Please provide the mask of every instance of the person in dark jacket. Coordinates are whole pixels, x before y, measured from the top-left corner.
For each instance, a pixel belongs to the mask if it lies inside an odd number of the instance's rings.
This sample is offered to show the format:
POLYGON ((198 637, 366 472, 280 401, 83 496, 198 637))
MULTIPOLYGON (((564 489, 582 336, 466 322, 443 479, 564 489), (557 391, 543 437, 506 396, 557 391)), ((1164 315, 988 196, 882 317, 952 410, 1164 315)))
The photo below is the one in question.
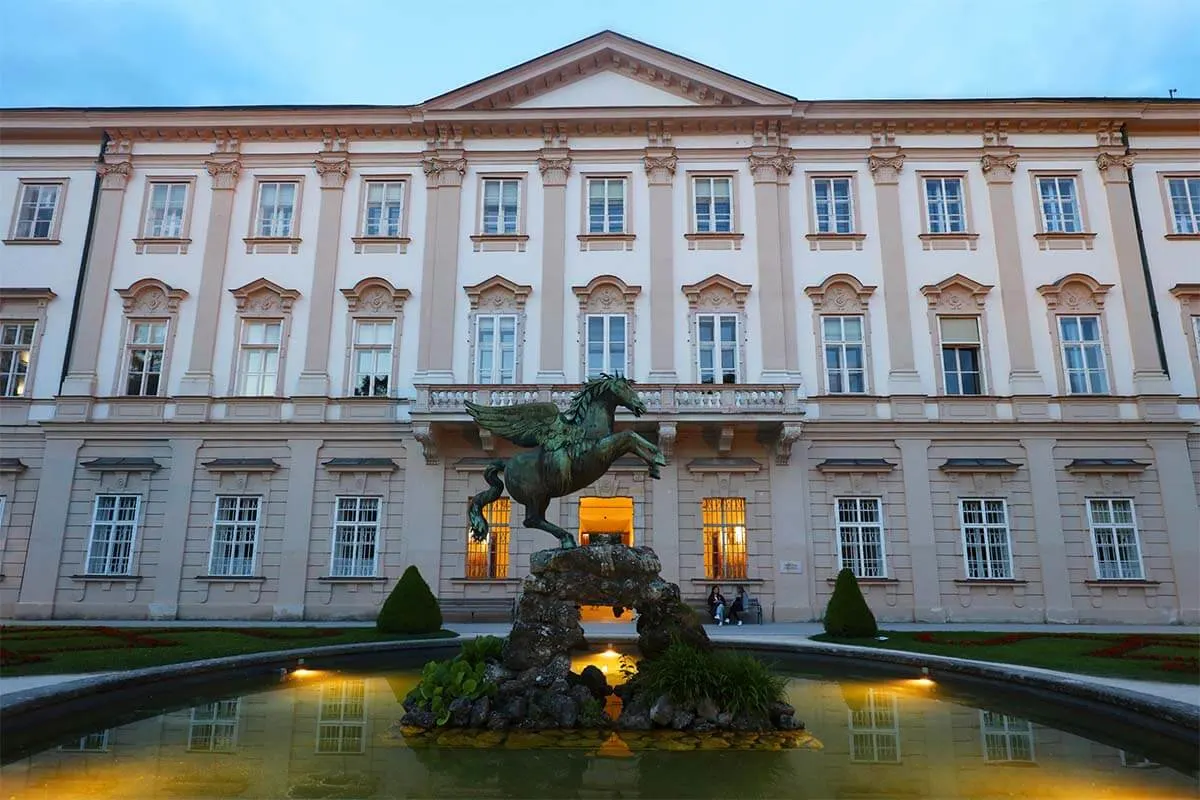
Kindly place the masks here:
POLYGON ((748 600, 748 596, 744 586, 738 585, 736 588, 736 593, 735 598, 729 610, 729 621, 741 626, 743 622, 740 615, 747 610, 748 600))
POLYGON ((711 588, 707 601, 710 615, 717 621, 718 625, 722 625, 725 618, 725 612, 727 604, 726 599, 720 591, 719 587, 715 585, 711 588))

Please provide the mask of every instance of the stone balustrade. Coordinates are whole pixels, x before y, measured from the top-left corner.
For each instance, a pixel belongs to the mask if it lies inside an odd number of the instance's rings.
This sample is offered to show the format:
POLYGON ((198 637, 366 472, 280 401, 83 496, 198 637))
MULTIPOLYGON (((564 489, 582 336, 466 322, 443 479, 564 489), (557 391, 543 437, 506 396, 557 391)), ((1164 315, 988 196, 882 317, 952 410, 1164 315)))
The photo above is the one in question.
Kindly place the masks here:
MULTIPOLYGON (((797 387, 780 384, 706 384, 694 385, 638 384, 638 395, 646 405, 648 415, 697 416, 751 414, 758 415, 799 415, 803 414, 802 397, 797 387)), ((418 385, 412 413, 432 415, 465 415, 465 401, 488 405, 503 406, 532 402, 553 402, 564 409, 576 392, 576 388, 548 385, 418 385)), ((618 414, 627 415, 626 410, 620 409, 618 414)))

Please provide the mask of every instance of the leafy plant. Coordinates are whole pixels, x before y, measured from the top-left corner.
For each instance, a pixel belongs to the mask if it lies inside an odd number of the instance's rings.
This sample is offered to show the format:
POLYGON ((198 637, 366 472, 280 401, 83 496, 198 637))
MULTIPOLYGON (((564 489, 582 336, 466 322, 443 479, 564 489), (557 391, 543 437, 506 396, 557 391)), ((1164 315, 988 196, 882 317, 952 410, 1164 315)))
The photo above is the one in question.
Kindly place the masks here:
POLYGON ((727 651, 705 652, 676 641, 655 659, 639 661, 637 672, 628 677, 636 693, 644 692, 655 697, 665 693, 676 703, 696 704, 706 697, 712 700, 718 708, 733 713, 766 714, 770 703, 784 699, 785 680, 773 674, 765 664, 750 655, 727 651))
POLYGON ((442 626, 442 616, 438 602, 416 566, 409 566, 383 604, 377 618, 376 627, 379 632, 408 634, 437 632, 442 626))
POLYGON ((486 664, 481 661, 471 665, 459 655, 448 661, 428 662, 423 668, 420 682, 407 696, 405 702, 413 701, 422 710, 436 714, 437 725, 442 726, 448 722, 451 714, 450 707, 454 700, 464 698, 473 702, 482 696, 495 694, 497 686, 485 677, 486 664))
POLYGON ((477 664, 489 661, 497 661, 501 659, 505 639, 494 636, 481 636, 463 642, 461 652, 459 657, 470 664, 477 664))
POLYGON ((839 638, 871 638, 877 635, 878 629, 875 618, 864 598, 852 570, 845 568, 838 573, 834 589, 824 616, 824 631, 831 636, 839 638))
POLYGON ((579 715, 579 721, 582 726, 589 727, 597 727, 601 725, 605 722, 603 715, 604 707, 602 703, 593 697, 586 700, 581 704, 579 715))

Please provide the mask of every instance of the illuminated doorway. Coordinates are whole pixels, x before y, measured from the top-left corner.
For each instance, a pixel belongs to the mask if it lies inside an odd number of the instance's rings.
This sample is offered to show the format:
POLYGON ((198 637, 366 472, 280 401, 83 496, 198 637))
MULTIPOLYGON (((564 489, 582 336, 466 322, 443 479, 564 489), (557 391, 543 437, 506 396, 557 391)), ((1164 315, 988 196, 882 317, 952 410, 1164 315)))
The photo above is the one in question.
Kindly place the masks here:
MULTIPOLYGON (((634 503, 632 497, 584 497, 579 499, 579 544, 585 547, 594 535, 606 535, 619 536, 621 542, 627 546, 634 545, 634 503)), ((630 609, 625 610, 620 617, 615 617, 611 607, 582 605, 580 619, 584 622, 632 622, 634 612, 630 609)))

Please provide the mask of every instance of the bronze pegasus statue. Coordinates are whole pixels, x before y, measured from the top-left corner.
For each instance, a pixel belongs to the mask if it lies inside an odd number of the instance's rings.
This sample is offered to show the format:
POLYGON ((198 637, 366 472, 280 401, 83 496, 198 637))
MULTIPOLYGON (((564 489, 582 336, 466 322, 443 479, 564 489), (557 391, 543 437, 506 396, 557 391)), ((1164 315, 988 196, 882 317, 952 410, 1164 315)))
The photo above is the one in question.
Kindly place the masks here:
POLYGON ((647 409, 635 392, 632 381, 620 376, 603 375, 587 382, 561 413, 556 403, 530 403, 507 406, 486 406, 467 401, 466 409, 479 426, 519 446, 537 449, 490 462, 483 475, 490 487, 470 499, 468 513, 473 539, 483 542, 488 534, 488 524, 482 513, 483 507, 499 498, 505 490, 527 510, 523 526, 543 530, 556 537, 564 549, 577 546, 574 535, 544 518, 550 501, 583 489, 601 477, 618 457, 631 453, 648 464, 650 477, 657 479, 666 460, 659 448, 634 431, 613 432, 615 410, 620 405, 640 417, 647 409))

